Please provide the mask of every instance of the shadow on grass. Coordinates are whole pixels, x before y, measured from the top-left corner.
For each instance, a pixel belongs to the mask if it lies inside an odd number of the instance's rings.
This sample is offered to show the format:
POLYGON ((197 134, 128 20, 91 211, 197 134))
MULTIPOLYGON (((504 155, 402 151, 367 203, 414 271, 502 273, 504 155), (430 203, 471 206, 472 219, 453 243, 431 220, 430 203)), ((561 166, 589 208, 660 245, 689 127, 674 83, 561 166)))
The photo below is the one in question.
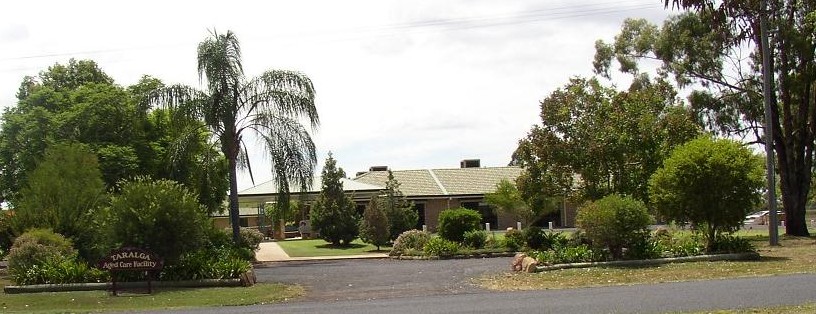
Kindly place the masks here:
POLYGON ((328 244, 324 244, 315 246, 315 248, 323 249, 327 249, 344 250, 358 249, 368 246, 364 244, 350 243, 352 244, 342 245, 334 245, 330 243, 328 244))

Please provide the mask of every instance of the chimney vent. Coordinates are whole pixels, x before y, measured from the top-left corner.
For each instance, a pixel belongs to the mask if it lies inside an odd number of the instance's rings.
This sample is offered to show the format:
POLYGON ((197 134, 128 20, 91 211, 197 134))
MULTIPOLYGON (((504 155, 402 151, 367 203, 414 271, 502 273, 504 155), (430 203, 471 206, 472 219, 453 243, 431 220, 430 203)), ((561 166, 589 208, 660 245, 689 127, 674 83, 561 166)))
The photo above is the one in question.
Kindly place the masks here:
POLYGON ((369 171, 373 172, 378 171, 387 171, 388 169, 388 167, 386 166, 373 166, 369 168, 369 171))
POLYGON ((460 167, 463 168, 479 168, 480 166, 480 159, 465 159, 460 162, 460 167))

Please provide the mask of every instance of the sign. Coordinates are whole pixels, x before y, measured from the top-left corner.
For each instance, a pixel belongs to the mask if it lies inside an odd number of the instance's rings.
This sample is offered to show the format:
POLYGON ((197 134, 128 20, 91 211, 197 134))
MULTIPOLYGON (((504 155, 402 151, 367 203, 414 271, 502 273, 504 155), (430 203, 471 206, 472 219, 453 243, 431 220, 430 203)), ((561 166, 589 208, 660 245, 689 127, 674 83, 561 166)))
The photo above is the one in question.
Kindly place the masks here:
POLYGON ((161 270, 163 266, 163 260, 153 253, 143 249, 131 247, 124 247, 113 251, 96 265, 100 268, 111 272, 112 286, 111 286, 113 295, 117 295, 117 284, 114 272, 119 271, 146 271, 148 278, 147 284, 148 286, 148 293, 152 293, 152 282, 153 272, 161 270))
POLYGON ((159 270, 163 267, 163 260, 153 253, 142 249, 130 247, 125 247, 120 249, 112 251, 109 255, 104 258, 98 263, 98 267, 105 270, 114 271, 136 271, 159 270))

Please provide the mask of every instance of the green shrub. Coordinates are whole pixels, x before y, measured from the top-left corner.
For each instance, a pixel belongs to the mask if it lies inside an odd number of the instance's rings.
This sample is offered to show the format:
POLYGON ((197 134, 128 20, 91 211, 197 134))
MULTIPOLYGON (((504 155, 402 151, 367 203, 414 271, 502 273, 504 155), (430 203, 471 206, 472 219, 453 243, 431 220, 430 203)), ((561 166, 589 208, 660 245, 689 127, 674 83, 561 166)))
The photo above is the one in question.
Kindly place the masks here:
POLYGON ((161 280, 187 280, 210 279, 220 279, 239 278, 240 274, 245 272, 252 268, 251 263, 239 255, 242 250, 248 250, 247 248, 233 249, 226 247, 204 250, 189 252, 181 256, 177 263, 165 267, 160 276, 161 280))
POLYGON ((742 227, 744 218, 761 200, 765 171, 762 160, 751 149, 736 141, 728 139, 713 139, 709 137, 700 137, 675 148, 664 162, 663 167, 654 172, 649 181, 649 199, 660 214, 675 223, 690 223, 700 230, 708 250, 714 251, 719 234, 734 232, 742 227))
POLYGON ((594 246, 607 249, 614 259, 623 258, 623 248, 629 248, 637 242, 642 240, 649 232, 647 228, 652 221, 643 202, 632 198, 615 195, 609 195, 597 201, 588 203, 579 209, 576 220, 577 224, 586 234, 594 246))
POLYGON ((710 251, 712 253, 740 253, 755 252, 756 250, 752 243, 744 238, 738 237, 731 235, 719 235, 716 239, 710 251))
POLYGON ((485 246, 487 239, 488 235, 486 231, 480 230, 473 230, 467 231, 464 235, 463 240, 463 244, 468 247, 474 249, 481 249, 485 246))
POLYGON ((264 240, 264 236, 261 232, 254 228, 240 228, 240 241, 236 244, 240 247, 247 248, 253 251, 259 249, 259 244, 264 240))
POLYGON ((556 232, 552 232, 546 231, 539 227, 535 226, 530 226, 522 231, 526 247, 532 250, 548 250, 558 245, 566 245, 567 239, 563 234, 556 232))
POLYGON ((603 254, 599 254, 594 251, 587 245, 580 245, 578 246, 572 246, 558 247, 554 249, 543 251, 534 251, 530 253, 530 256, 534 258, 542 264, 561 264, 568 263, 591 262, 604 261, 603 254))
POLYGON ((204 214, 206 210, 199 204, 196 196, 181 185, 173 181, 165 180, 153 181, 147 178, 139 178, 122 184, 120 195, 112 197, 110 209, 111 240, 118 245, 138 247, 149 250, 165 260, 166 264, 172 264, 184 253, 201 249, 207 242, 205 230, 209 227, 209 222, 204 214))
POLYGON ((383 208, 383 203, 378 196, 373 196, 370 200, 364 211, 362 220, 359 223, 360 239, 365 243, 375 245, 379 252, 381 246, 387 245, 389 241, 399 236, 399 233, 392 238, 390 232, 390 221, 383 208))
POLYGON ((504 235, 504 244, 507 249, 511 251, 519 251, 523 247, 525 242, 522 232, 515 229, 512 229, 507 231, 504 235))
POLYGON ((341 179, 345 178, 345 173, 342 168, 336 167, 336 160, 329 154, 322 172, 322 189, 316 200, 312 205, 310 213, 310 219, 312 228, 318 232, 320 237, 336 246, 348 246, 359 234, 358 216, 355 203, 350 196, 345 194, 341 179))
POLYGON ((425 244, 424 251, 426 255, 431 256, 438 256, 442 257, 451 256, 455 254, 459 251, 459 244, 455 242, 439 237, 433 237, 425 244))
POLYGON ((23 281, 27 281, 29 275, 25 275, 30 269, 42 267, 46 262, 53 261, 72 260, 76 258, 77 252, 72 246, 71 241, 62 236, 47 229, 32 229, 16 238, 8 255, 8 270, 10 275, 19 283, 18 278, 23 281))
POLYGON ((455 209, 448 209, 441 212, 439 216, 437 231, 442 238, 452 241, 458 242, 462 242, 464 238, 464 234, 469 231, 480 229, 481 216, 477 211, 459 207, 455 209))
POLYGON ((633 240, 629 245, 624 255, 624 259, 654 259, 663 257, 665 249, 661 242, 652 237, 647 233, 643 233, 641 237, 633 240))
POLYGON ((410 250, 417 251, 423 251, 426 244, 431 238, 430 233, 415 229, 406 231, 399 235, 395 241, 391 251, 390 251, 389 255, 393 256, 397 256, 405 254, 410 250))
POLYGON ((13 277, 16 284, 21 285, 48 284, 64 284, 75 283, 98 282, 105 282, 109 280, 109 273, 100 269, 89 267, 86 263, 67 258, 48 259, 43 264, 34 265, 22 272, 16 273, 13 277))

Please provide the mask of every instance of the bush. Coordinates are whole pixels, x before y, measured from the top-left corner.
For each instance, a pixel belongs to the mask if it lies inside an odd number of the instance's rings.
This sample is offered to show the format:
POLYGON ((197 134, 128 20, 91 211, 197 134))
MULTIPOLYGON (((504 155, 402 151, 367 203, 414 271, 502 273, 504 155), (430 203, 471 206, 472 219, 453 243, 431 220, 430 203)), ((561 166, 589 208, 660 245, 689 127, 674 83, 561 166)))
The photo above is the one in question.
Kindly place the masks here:
POLYGON ((755 252, 756 250, 754 246, 747 239, 730 235, 721 235, 716 238, 713 246, 710 250, 711 253, 740 253, 755 252))
POLYGON ((530 256, 534 258, 542 264, 561 264, 568 263, 591 262, 603 261, 603 256, 595 252, 587 245, 580 245, 578 246, 572 246, 558 247, 554 249, 543 251, 534 251, 530 253, 530 256))
POLYGON ((206 236, 209 222, 204 214, 206 210, 199 204, 196 196, 181 185, 173 181, 165 180, 152 181, 146 178, 138 178, 122 184, 120 195, 112 197, 110 209, 111 238, 115 244, 136 247, 150 250, 165 260, 165 264, 172 264, 184 253, 201 249, 207 242, 206 236))
POLYGON ((415 229, 406 231, 399 235, 395 241, 392 249, 389 254, 392 256, 398 256, 403 254, 409 250, 423 251, 426 244, 431 238, 430 233, 415 229))
POLYGON ((252 268, 251 263, 242 257, 242 251, 248 248, 232 249, 225 247, 221 248, 204 250, 189 252, 181 256, 178 262, 164 268, 160 276, 161 280, 187 280, 210 279, 222 279, 239 278, 240 275, 252 268))
POLYGON ((452 241, 458 242, 462 242, 464 238, 464 234, 469 231, 480 229, 481 216, 477 211, 459 207, 455 209, 448 209, 441 212, 439 216, 437 231, 442 238, 452 241))
POLYGON ((534 226, 530 226, 521 233, 524 237, 524 243, 532 250, 547 250, 552 247, 552 243, 547 243, 547 239, 545 237, 544 232, 541 228, 534 226))
POLYGON ((643 202, 632 198, 615 195, 609 195, 597 201, 588 203, 579 209, 576 220, 578 226, 583 230, 594 246, 608 249, 613 258, 618 259, 623 258, 623 248, 629 248, 649 234, 648 227, 652 221, 643 202))
POLYGON ((71 241, 62 236, 46 229, 33 229, 16 238, 8 257, 8 265, 9 273, 17 285, 45 284, 55 284, 106 281, 107 273, 89 266, 84 262, 77 260, 77 252, 72 246, 71 241))
POLYGON ((431 256, 438 256, 442 257, 451 256, 457 253, 459 249, 459 244, 455 242, 439 237, 432 237, 426 244, 424 248, 425 254, 431 256))
POLYGON ((64 284, 75 283, 98 282, 105 282, 109 280, 109 273, 100 269, 89 267, 86 263, 78 261, 73 258, 57 258, 55 259, 48 259, 44 263, 33 266, 20 273, 16 273, 13 277, 16 284, 21 285, 48 284, 64 284))
POLYGON ((514 229, 512 229, 507 231, 504 235, 504 244, 507 249, 511 251, 519 251, 523 247, 525 243, 523 235, 521 231, 514 229))
POLYGON ((468 247, 474 249, 479 249, 484 248, 487 240, 488 235, 486 231, 480 230, 472 230, 465 233, 463 239, 463 244, 468 247))
POLYGON ((671 221, 679 223, 689 223, 700 228, 708 250, 713 250, 719 234, 737 231, 742 225, 744 218, 759 202, 764 183, 764 169, 761 158, 755 155, 750 149, 735 141, 702 137, 689 142, 675 149, 664 162, 664 166, 654 173, 649 182, 649 197, 660 214, 671 221))
POLYGON ((47 229, 32 229, 16 238, 8 255, 8 270, 10 275, 19 283, 18 279, 25 281, 28 276, 26 273, 29 269, 38 268, 50 261, 74 260, 78 252, 72 246, 71 241, 62 236, 47 229))
POLYGON ((240 240, 237 244, 238 247, 246 248, 254 251, 255 250, 259 249, 259 245, 263 240, 264 236, 261 232, 254 228, 240 228, 240 240))

